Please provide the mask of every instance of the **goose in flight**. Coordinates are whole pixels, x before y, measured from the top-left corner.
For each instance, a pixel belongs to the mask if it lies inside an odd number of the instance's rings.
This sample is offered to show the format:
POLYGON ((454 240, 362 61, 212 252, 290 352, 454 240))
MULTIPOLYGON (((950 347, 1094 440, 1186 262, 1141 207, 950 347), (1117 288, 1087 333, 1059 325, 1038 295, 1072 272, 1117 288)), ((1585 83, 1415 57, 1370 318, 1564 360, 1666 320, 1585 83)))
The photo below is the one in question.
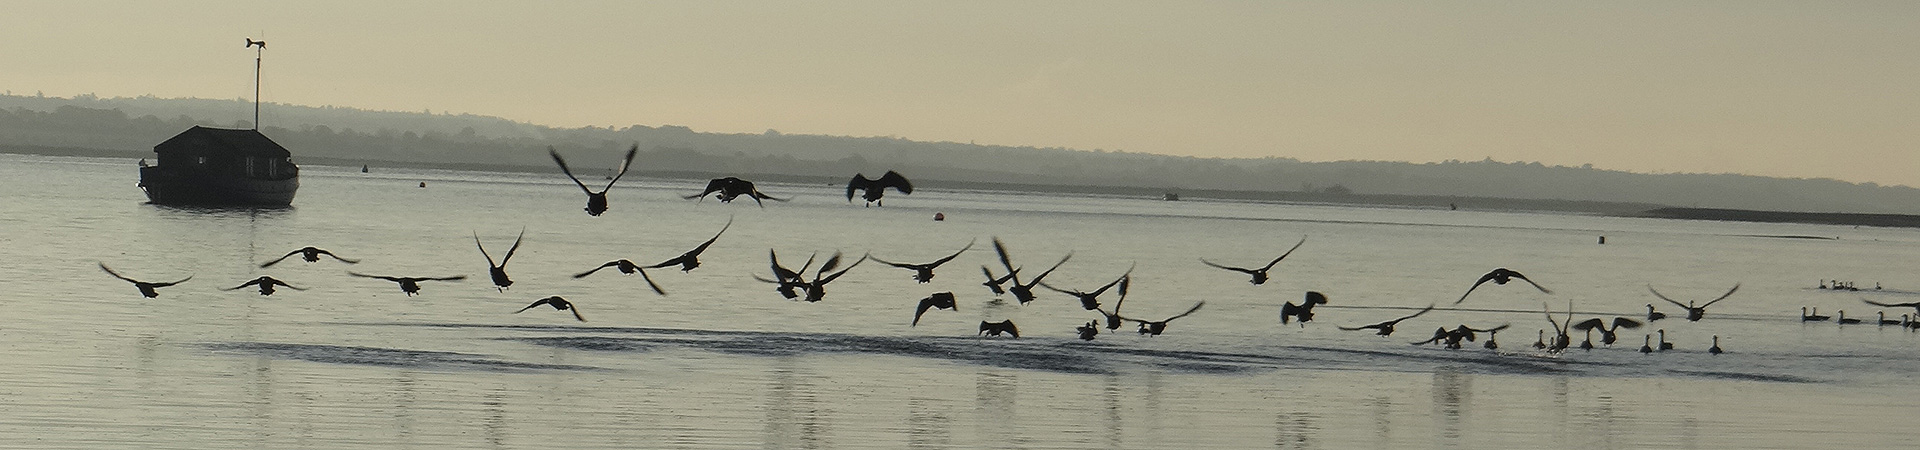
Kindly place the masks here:
POLYGON ((380 279, 398 283, 399 287, 405 295, 410 297, 416 295, 420 289, 418 283, 422 281, 454 281, 463 280, 467 278, 466 276, 435 277, 403 277, 387 276, 363 274, 349 271, 348 273, 353 276, 368 278, 380 279))
POLYGON ((626 154, 620 169, 604 188, 598 192, 593 191, 582 182, 571 172, 564 159, 553 147, 549 146, 549 154, 566 175, 588 195, 588 202, 585 211, 592 216, 598 216, 608 210, 608 202, 606 194, 617 180, 626 173, 637 153, 638 144, 634 143, 626 154))
POLYGON ((1434 309, 1434 305, 1430 304, 1429 306, 1413 314, 1395 319, 1378 323, 1356 327, 1337 327, 1343 330, 1354 331, 1366 329, 1377 329, 1376 334, 1380 336, 1386 336, 1390 335, 1395 331, 1395 327, 1399 322, 1417 317, 1426 313, 1434 309))
POLYGON ((99 267, 108 274, 118 279, 129 282, 135 285, 136 289, 146 298, 156 298, 158 295, 157 288, 172 286, 190 280, 193 276, 191 275, 186 278, 174 282, 154 283, 135 280, 121 275, 104 265, 104 263, 98 263, 99 267))
POLYGON ((561 297, 557 296, 551 296, 533 302, 515 313, 516 314, 539 306, 546 305, 558 310, 569 311, 578 321, 585 322, 586 320, 582 317, 577 308, 572 303, 561 297))
MULTIPOLYGON (((934 275, 933 270, 941 265, 950 261, 970 249, 974 242, 970 241, 967 245, 960 250, 950 255, 928 263, 920 264, 899 263, 891 262, 877 258, 871 258, 877 262, 891 266, 915 271, 914 279, 919 283, 928 283, 934 275)), ((991 278, 990 272, 988 277, 991 278)))
POLYGON ((657 285, 644 270, 645 269, 625 258, 605 263, 591 270, 573 275, 573 278, 583 278, 599 271, 599 270, 611 267, 617 268, 620 272, 629 276, 635 273, 639 273, 643 279, 656 294, 664 296, 667 295, 662 288, 657 285))
POLYGON ((877 180, 865 178, 863 174, 857 174, 849 181, 846 191, 847 198, 850 204, 856 190, 863 191, 862 196, 868 206, 879 205, 884 206, 881 200, 885 189, 891 187, 904 194, 911 194, 913 190, 912 184, 903 176, 893 171, 889 171, 877 180))
POLYGON ((685 199, 697 199, 702 200, 710 194, 718 193, 717 200, 723 203, 729 203, 736 198, 743 195, 752 198, 760 207, 764 208, 763 200, 770 200, 785 202, 791 200, 774 197, 758 191, 753 182, 734 177, 726 177, 711 180, 701 194, 684 196, 685 199))
POLYGON ((1719 301, 1726 299, 1739 289, 1740 285, 1737 282, 1731 289, 1721 296, 1698 306, 1694 306, 1692 300, 1686 304, 1682 304, 1674 300, 1670 299, 1659 293, 1648 284, 1648 288, 1656 297, 1674 304, 1687 310, 1687 320, 1691 322, 1701 320, 1704 316, 1705 308, 1719 301))
POLYGON ((1266 265, 1258 269, 1253 269, 1227 266, 1218 264, 1208 261, 1203 258, 1199 260, 1204 264, 1216 268, 1245 273, 1251 275, 1251 284, 1258 285, 1264 284, 1269 278, 1268 271, 1302 245, 1306 239, 1304 236, 1298 243, 1280 256, 1272 260, 1266 265))
POLYGON ((1137 322, 1139 325, 1139 334, 1157 336, 1163 333, 1169 322, 1192 314, 1204 307, 1205 301, 1200 301, 1188 310, 1180 314, 1158 321, 1151 321, 1122 317, 1123 320, 1137 322))
POLYGON ((1069 253, 1053 266, 1039 275, 1022 284, 1018 277, 1018 270, 1011 264, 1010 259, 1003 243, 997 237, 992 240, 997 254, 1004 267, 1009 271, 1009 281, 1013 284, 1005 289, 1013 294, 1022 305, 1032 302, 1035 298, 1032 292, 1032 287, 1039 284, 1043 279, 1066 262, 1073 256, 1069 253))
POLYGON ((1048 289, 1075 297, 1079 300, 1084 309, 1090 311, 1099 309, 1101 305, 1097 298, 1110 289, 1118 285, 1129 277, 1132 270, 1130 267, 1129 271, 1119 278, 1090 292, 1063 289, 1042 283, 1039 284, 1048 289))
POLYGON ((979 335, 990 336, 999 336, 1004 333, 1014 338, 1019 338, 1019 332, 1017 326, 1010 320, 995 323, 982 321, 979 328, 979 335))
POLYGON ((1617 338, 1616 331, 1621 328, 1636 329, 1642 325, 1639 321, 1623 317, 1615 317, 1611 323, 1611 327, 1607 327, 1607 322, 1599 318, 1594 318, 1578 323, 1571 324, 1570 328, 1576 330, 1599 330, 1602 335, 1602 343, 1609 346, 1616 342, 1617 338))
POLYGON ((357 264, 357 260, 348 259, 340 257, 326 250, 308 246, 288 253, 274 260, 261 264, 260 267, 264 268, 272 266, 286 259, 295 255, 301 255, 303 260, 309 263, 317 262, 320 255, 325 255, 348 264, 357 264))
POLYGON ((1496 268, 1478 279, 1454 304, 1458 304, 1464 301, 1470 293, 1483 284, 1491 281, 1498 285, 1503 285, 1514 279, 1519 279, 1528 283, 1543 293, 1551 294, 1552 291, 1536 283, 1529 279, 1521 273, 1504 268, 1496 268))
POLYGON ((865 256, 843 269, 830 275, 821 276, 837 267, 841 260, 841 253, 837 253, 831 257, 816 271, 813 281, 807 283, 805 288, 807 292, 805 300, 809 302, 820 302, 824 297, 825 291, 824 286, 846 273, 869 258, 865 256))
POLYGON ((1119 282, 1117 289, 1119 299, 1115 302, 1113 310, 1110 312, 1103 309, 1098 309, 1105 317, 1107 323, 1106 328, 1109 330, 1117 330, 1123 324, 1123 319, 1119 315, 1120 309, 1126 299, 1131 281, 1130 273, 1123 276, 1119 282))
POLYGON ((919 301, 913 321, 910 326, 916 326, 922 315, 927 311, 934 308, 957 311, 956 298, 952 292, 937 292, 919 301))
POLYGON ((522 242, 525 230, 524 228, 503 258, 497 264, 486 251, 475 232, 474 238, 477 246, 490 263, 489 274, 497 289, 502 292, 513 284, 504 269, 508 262, 522 242))
POLYGON ((270 296, 276 291, 275 286, 279 286, 302 291, 306 289, 293 286, 268 276, 262 276, 235 287, 222 289, 228 291, 241 289, 250 286, 257 286, 261 296, 270 296))
POLYGON ((770 248, 769 253, 774 279, 761 278, 758 274, 752 276, 757 280, 778 285, 775 290, 785 298, 791 300, 801 297, 798 291, 808 289, 810 283, 801 274, 810 268, 816 255, 810 256, 806 263, 797 271, 784 267, 778 262, 777 255, 774 250, 770 248))
POLYGON ((1288 324, 1291 319, 1297 319, 1304 328, 1305 323, 1311 321, 1313 317, 1312 309, 1316 306, 1329 303, 1327 297, 1323 294, 1313 291, 1308 291, 1301 305, 1295 305, 1290 301, 1282 306, 1280 318, 1283 324, 1288 324))
POLYGON ((641 267, 642 269, 661 268, 677 265, 685 272, 692 270, 700 265, 698 256, 717 240, 730 226, 733 220, 730 218, 726 225, 713 237, 691 250, 681 255, 662 262, 657 264, 641 267))

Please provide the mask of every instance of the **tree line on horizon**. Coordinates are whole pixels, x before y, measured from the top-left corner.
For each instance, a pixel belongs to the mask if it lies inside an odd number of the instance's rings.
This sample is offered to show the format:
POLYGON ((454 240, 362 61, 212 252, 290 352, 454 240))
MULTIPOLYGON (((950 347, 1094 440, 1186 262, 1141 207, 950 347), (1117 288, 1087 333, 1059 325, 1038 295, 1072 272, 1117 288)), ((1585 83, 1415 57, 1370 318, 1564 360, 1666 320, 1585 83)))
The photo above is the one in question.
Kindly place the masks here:
MULTIPOLYGON (((1250 191, 1544 199, 1786 211, 1920 214, 1920 189, 1823 179, 1778 178, 1733 174, 1645 174, 1593 168, 1543 165, 1537 162, 1461 161, 1422 163, 1379 161, 1306 162, 1291 158, 1205 158, 1112 151, 915 141, 893 137, 857 137, 763 133, 702 133, 680 125, 560 128, 511 121, 495 117, 270 104, 263 108, 260 131, 302 157, 425 165, 548 166, 545 149, 550 146, 587 161, 597 152, 610 160, 636 142, 642 151, 635 161, 635 171, 752 175, 757 174, 827 177, 897 169, 919 180, 1032 185, 1110 186, 1180 191, 1250 191)), ((142 152, 192 126, 251 128, 251 103, 241 100, 17 96, 0 94, 0 147, 57 147, 142 152)))

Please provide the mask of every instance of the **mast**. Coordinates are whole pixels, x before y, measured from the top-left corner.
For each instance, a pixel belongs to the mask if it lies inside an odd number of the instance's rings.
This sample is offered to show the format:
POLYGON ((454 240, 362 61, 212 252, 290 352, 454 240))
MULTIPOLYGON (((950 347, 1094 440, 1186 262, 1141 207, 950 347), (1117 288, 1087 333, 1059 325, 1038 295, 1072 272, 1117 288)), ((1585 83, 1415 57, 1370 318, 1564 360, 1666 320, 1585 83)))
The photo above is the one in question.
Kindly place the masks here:
POLYGON ((266 44, 265 40, 257 41, 247 38, 246 43, 246 47, 258 47, 256 50, 256 86, 254 100, 254 107, 253 126, 256 132, 259 128, 260 83, 261 79, 261 58, 266 44))

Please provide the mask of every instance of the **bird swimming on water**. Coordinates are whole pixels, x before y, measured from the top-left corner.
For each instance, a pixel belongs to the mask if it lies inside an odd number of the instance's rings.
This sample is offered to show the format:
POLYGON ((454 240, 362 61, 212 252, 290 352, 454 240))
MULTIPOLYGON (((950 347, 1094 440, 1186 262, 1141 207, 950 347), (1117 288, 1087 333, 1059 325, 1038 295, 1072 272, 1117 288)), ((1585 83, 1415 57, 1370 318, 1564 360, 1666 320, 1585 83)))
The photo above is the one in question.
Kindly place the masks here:
POLYGON ((934 308, 957 311, 956 298, 952 292, 937 292, 919 301, 911 326, 916 326, 922 315, 927 311, 934 308))
POLYGON ((1826 321, 1831 319, 1831 316, 1817 315, 1817 307, 1814 307, 1810 315, 1808 307, 1803 306, 1801 319, 1803 322, 1820 321, 1826 321))
POLYGON ((1462 302, 1478 287, 1486 282, 1491 281, 1498 285, 1503 285, 1507 283, 1512 279, 1519 279, 1528 283, 1543 293, 1551 294, 1552 291, 1534 282, 1519 272, 1511 270, 1504 268, 1497 268, 1479 278, 1454 304, 1458 304, 1462 302))
POLYGON ((736 198, 743 195, 752 198, 760 207, 764 208, 763 200, 771 200, 785 202, 791 200, 774 197, 758 191, 753 182, 734 177, 726 177, 711 180, 702 193, 693 195, 684 196, 685 199, 703 199, 710 194, 718 193, 717 200, 723 203, 729 203, 736 198))
POLYGON ((474 238, 477 246, 490 263, 489 274, 497 289, 502 292, 513 284, 504 269, 507 263, 517 250, 524 237, 525 229, 523 228, 516 240, 502 259, 496 264, 480 242, 476 231, 474 238))
POLYGON ((903 176, 894 171, 890 170, 878 179, 868 179, 862 174, 857 174, 849 181, 846 191, 847 198, 850 204, 856 190, 863 191, 862 197, 866 202, 866 206, 880 205, 884 206, 881 201, 885 189, 891 187, 903 194, 911 194, 913 190, 912 184, 903 176))
POLYGON ((158 295, 157 288, 172 286, 193 279, 192 275, 180 280, 174 282, 154 283, 135 280, 121 275, 104 265, 104 263, 98 263, 99 267, 108 274, 118 279, 132 283, 145 298, 156 298, 158 295))
POLYGON ((1844 325, 1858 324, 1862 322, 1860 319, 1854 318, 1847 318, 1844 314, 1844 310, 1839 310, 1835 320, 1837 324, 1844 325))
POLYGON ((569 311, 579 321, 584 322, 586 321, 572 303, 561 297, 557 296, 551 296, 549 297, 537 300, 515 312, 515 314, 540 306, 545 305, 550 306, 557 310, 569 311))
POLYGON ((1343 330, 1354 331, 1365 329, 1377 329, 1376 334, 1380 336, 1386 336, 1390 335, 1395 331, 1395 327, 1399 322, 1417 317, 1426 313, 1434 309, 1434 305, 1430 304, 1429 306, 1413 314, 1395 319, 1368 325, 1356 327, 1337 327, 1343 330))
POLYGON ((1091 321, 1083 325, 1075 328, 1080 339, 1088 341, 1094 340, 1099 333, 1099 325, 1097 321, 1091 321))
POLYGON ((260 295, 266 296, 270 296, 276 291, 275 286, 280 286, 302 291, 306 289, 293 286, 268 276, 262 276, 235 287, 229 288, 225 288, 222 290, 235 290, 245 288, 249 286, 257 286, 260 295))
POLYGON ((1302 305, 1295 306, 1292 302, 1288 302, 1282 306, 1280 315, 1283 325, 1289 323, 1291 319, 1297 318, 1304 328, 1305 323, 1311 321, 1313 317, 1312 309, 1316 306, 1328 303, 1328 299, 1325 295, 1315 291, 1307 291, 1302 305))
POLYGON ((1017 326, 1010 320, 1006 320, 996 323, 982 321, 979 328, 979 335, 992 336, 999 336, 1004 333, 1009 335, 1014 338, 1019 338, 1019 332, 1017 326))
POLYGON ((914 279, 920 283, 928 283, 934 275, 933 270, 943 264, 947 263, 966 251, 970 249, 974 242, 970 241, 965 247, 951 255, 939 259, 932 262, 921 264, 898 263, 886 261, 878 258, 871 258, 877 262, 899 268, 909 269, 915 271, 914 279))
POLYGON ((1719 340, 1717 335, 1713 335, 1713 345, 1708 350, 1710 354, 1718 355, 1724 353, 1723 349, 1719 345, 1719 340))
POLYGON ((1258 285, 1264 284, 1269 278, 1268 271, 1302 245, 1306 239, 1304 236, 1297 244, 1278 257, 1272 260, 1266 265, 1258 269, 1254 269, 1225 266, 1208 261, 1203 258, 1199 260, 1204 264, 1216 268, 1245 273, 1251 275, 1251 284, 1258 285))
POLYGON ((357 260, 342 258, 326 250, 308 246, 288 253, 277 259, 261 264, 260 267, 265 268, 276 264, 287 258, 297 254, 302 256, 305 261, 309 263, 317 262, 320 255, 325 255, 348 264, 357 264, 357 260))
POLYGON ((1664 313, 1658 312, 1651 303, 1645 305, 1648 310, 1647 317, 1647 321, 1650 322, 1661 320, 1668 316, 1664 313))
POLYGON ((588 202, 585 211, 592 216, 599 216, 608 209, 607 193, 618 179, 626 173, 637 153, 639 144, 635 143, 626 154, 620 169, 602 190, 596 192, 590 189, 573 174, 563 158, 553 147, 549 146, 549 154, 566 175, 588 195, 588 202))
POLYGON ((422 281, 454 281, 467 279, 464 275, 459 276, 441 277, 403 277, 387 276, 363 274, 349 271, 348 273, 353 276, 386 280, 398 283, 399 287, 405 295, 410 297, 418 294, 420 288, 418 283, 422 281))
POLYGON ((681 255, 653 265, 641 267, 642 269, 659 268, 667 267, 677 265, 685 272, 692 270, 700 265, 698 256, 716 241, 730 226, 733 220, 730 218, 726 225, 713 237, 691 250, 681 255))
POLYGON ((1675 346, 1667 340, 1664 329, 1658 330, 1659 338, 1659 346, 1658 350, 1662 351, 1673 350, 1675 346))
POLYGON ((645 271, 643 267, 641 267, 627 259, 621 259, 605 263, 591 270, 573 275, 575 279, 583 278, 597 272, 602 269, 610 267, 615 267, 622 273, 630 276, 635 273, 639 273, 653 291, 662 296, 667 295, 662 288, 655 283, 645 271))
POLYGON ((1687 321, 1700 321, 1704 316, 1705 308, 1719 301, 1726 299, 1739 289, 1740 285, 1737 282, 1731 289, 1721 296, 1715 299, 1695 307, 1691 300, 1686 304, 1682 304, 1674 300, 1670 299, 1659 293, 1648 284, 1648 288, 1656 297, 1674 304, 1687 310, 1687 321))

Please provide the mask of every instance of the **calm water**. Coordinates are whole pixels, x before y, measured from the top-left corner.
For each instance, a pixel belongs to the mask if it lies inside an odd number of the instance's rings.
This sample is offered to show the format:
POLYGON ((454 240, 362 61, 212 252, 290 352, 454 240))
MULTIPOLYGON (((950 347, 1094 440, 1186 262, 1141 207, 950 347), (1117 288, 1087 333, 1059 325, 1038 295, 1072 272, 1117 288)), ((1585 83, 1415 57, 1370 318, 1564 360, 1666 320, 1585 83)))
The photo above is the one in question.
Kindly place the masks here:
MULTIPOLYGON (((850 207, 835 186, 764 185, 761 190, 795 200, 765 206, 683 201, 701 182, 628 178, 613 190, 607 215, 587 217, 584 196, 562 176, 307 167, 294 210, 204 211, 146 206, 132 161, 0 155, 0 297, 10 306, 0 325, 0 442, 11 448, 1337 448, 1432 447, 1741 448, 1886 447, 1905 442, 1920 398, 1920 335, 1871 325, 1802 324, 1800 306, 1869 319, 1879 310, 1860 301, 1920 302, 1913 266, 1920 244, 1916 230, 1649 220, 1559 215, 933 191, 890 197, 887 208, 850 207), (1089 290, 1135 267, 1126 315, 1161 319, 1204 299, 1206 307, 1153 338, 1122 331, 1079 342, 1072 328, 1100 316, 1050 291, 1034 303, 998 302, 978 283, 995 235, 1029 271, 1074 254, 1048 282, 1089 290), (1679 300, 1711 300, 1736 283, 1743 287, 1696 324, 1670 319, 1623 333, 1619 346, 1550 356, 1530 348, 1545 302, 1563 313, 1571 300, 1580 318, 1644 314, 1648 284, 1679 300), (837 251, 907 262, 933 261, 975 243, 923 286, 906 271, 868 261, 833 283, 823 303, 789 302, 750 276, 765 272, 769 248, 793 264, 837 251), (1556 291, 1547 296, 1521 284, 1483 286, 1457 310, 1438 310, 1407 322, 1391 337, 1334 328, 1387 320, 1437 301, 1445 307, 1486 270, 1504 265, 1556 291), (569 276, 621 257, 648 264, 676 256, 710 237, 731 219, 733 223, 692 272, 652 271, 669 296, 654 295, 640 279, 608 271, 580 280, 569 276), (1410 346, 1439 326, 1505 324, 1500 351, 1410 346), (499 258, 524 227, 526 241, 507 267, 517 283, 504 293, 490 286, 474 234, 499 258), (1308 240, 1260 286, 1197 261, 1261 265, 1304 237, 1308 240), (1333 299, 1306 327, 1278 324, 1278 307, 1312 289, 1333 299), (422 296, 407 298, 390 282, 347 276, 347 272, 473 278, 423 284, 422 296), (149 299, 97 269, 100 261, 144 281, 192 280, 149 299), (351 266, 330 260, 257 265, 309 244, 363 261, 351 266), (918 327, 908 327, 917 300, 939 290, 957 293, 959 311, 929 311, 918 327), (573 300, 590 322, 546 308, 512 314, 531 301, 552 294, 573 300), (979 321, 1011 320, 1026 334, 1019 340, 974 338, 979 321), (309 290, 223 291, 265 274, 309 290), (1640 336, 1663 328, 1678 350, 1643 356, 1640 336), (1844 293, 1813 288, 1834 277, 1888 290, 1844 293), (1729 354, 1707 355, 1714 334, 1729 354)), ((580 156, 582 167, 612 166, 580 156)))

